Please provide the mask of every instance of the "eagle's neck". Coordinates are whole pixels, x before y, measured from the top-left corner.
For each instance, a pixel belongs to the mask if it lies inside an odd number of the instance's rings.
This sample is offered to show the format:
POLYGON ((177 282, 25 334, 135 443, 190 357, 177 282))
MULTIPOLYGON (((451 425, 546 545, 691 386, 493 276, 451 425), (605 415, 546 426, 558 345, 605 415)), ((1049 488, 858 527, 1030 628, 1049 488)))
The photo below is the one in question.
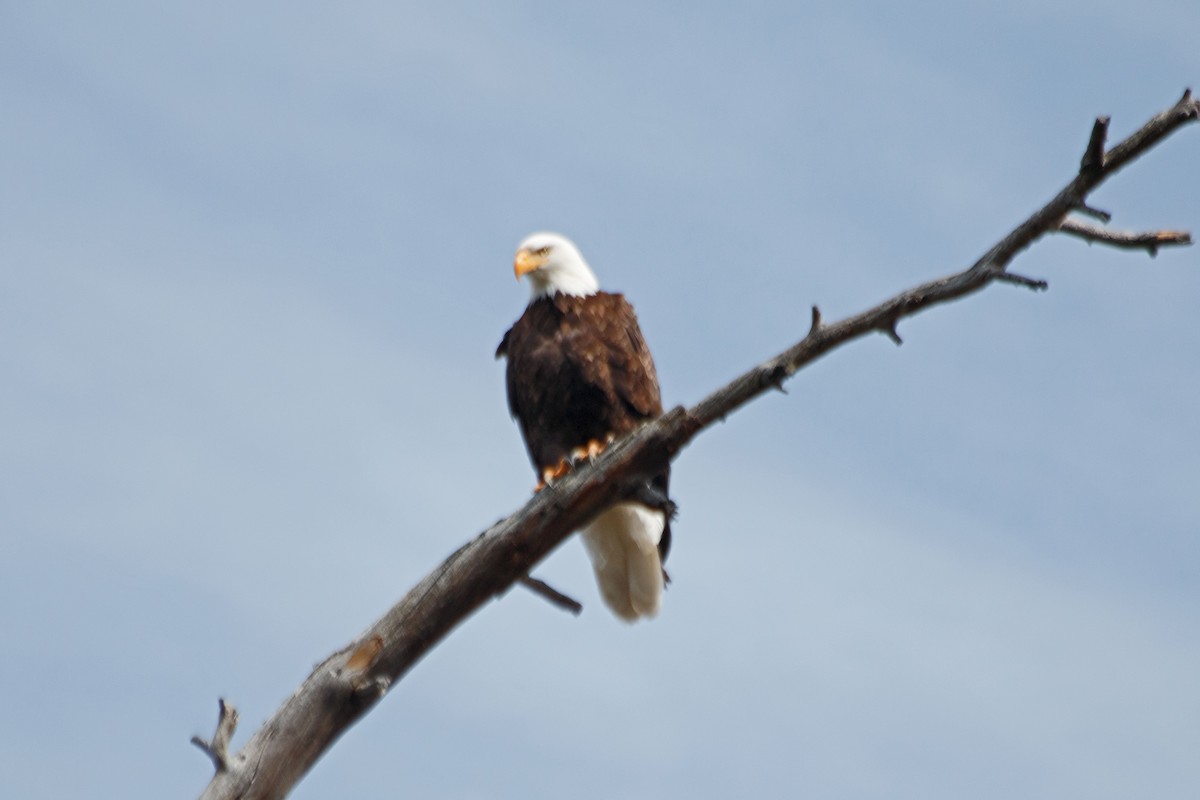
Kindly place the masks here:
POLYGON ((543 297, 552 297, 557 294, 580 297, 595 294, 599 289, 599 284, 595 275, 584 261, 578 260, 562 266, 540 269, 529 274, 531 289, 531 302, 543 297))

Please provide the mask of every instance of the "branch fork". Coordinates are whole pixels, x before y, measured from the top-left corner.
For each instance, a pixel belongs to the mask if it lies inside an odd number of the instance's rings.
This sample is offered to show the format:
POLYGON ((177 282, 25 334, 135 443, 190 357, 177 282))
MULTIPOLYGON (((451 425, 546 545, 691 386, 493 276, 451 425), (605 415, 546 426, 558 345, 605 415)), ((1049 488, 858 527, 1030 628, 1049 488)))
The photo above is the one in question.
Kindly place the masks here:
POLYGON ((221 698, 219 702, 219 716, 215 732, 210 742, 198 736, 193 736, 191 742, 205 753, 212 760, 215 770, 218 774, 228 771, 229 765, 228 747, 238 723, 238 713, 235 707, 221 698))

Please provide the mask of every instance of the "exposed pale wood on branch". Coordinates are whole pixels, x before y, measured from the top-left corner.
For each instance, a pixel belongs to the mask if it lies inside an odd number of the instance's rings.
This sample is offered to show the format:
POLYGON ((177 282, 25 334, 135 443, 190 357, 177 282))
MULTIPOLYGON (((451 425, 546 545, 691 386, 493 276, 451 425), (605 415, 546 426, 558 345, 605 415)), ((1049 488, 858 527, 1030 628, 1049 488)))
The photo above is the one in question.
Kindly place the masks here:
MULTIPOLYGON (((1106 152, 1107 117, 1096 120, 1077 177, 964 271, 921 284, 861 313, 833 323, 824 323, 815 306, 807 336, 774 358, 749 370, 690 409, 678 407, 615 443, 594 461, 572 472, 456 551, 354 642, 325 659, 278 711, 254 734, 234 759, 213 757, 218 769, 202 798, 283 798, 333 742, 368 710, 434 646, 482 604, 503 593, 566 538, 611 503, 636 493, 639 484, 670 462, 698 433, 764 392, 778 387, 799 369, 844 344, 872 333, 884 333, 898 343, 897 322, 921 311, 975 292, 998 280, 1043 289, 1046 283, 1007 271, 1012 258, 1046 234, 1062 230, 1067 213, 1087 208, 1088 193, 1177 129, 1200 116, 1200 107, 1187 91, 1181 100, 1106 152)), ((216 744, 203 748, 212 755, 216 744)))

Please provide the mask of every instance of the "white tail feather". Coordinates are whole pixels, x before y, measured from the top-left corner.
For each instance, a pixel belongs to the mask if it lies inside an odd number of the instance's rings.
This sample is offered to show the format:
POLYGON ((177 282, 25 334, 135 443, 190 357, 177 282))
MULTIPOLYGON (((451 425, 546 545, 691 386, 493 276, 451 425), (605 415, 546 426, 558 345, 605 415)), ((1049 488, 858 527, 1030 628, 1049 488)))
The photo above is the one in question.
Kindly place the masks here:
POLYGON ((607 605, 621 618, 631 622, 643 617, 654 617, 659 611, 663 590, 663 571, 657 547, 665 527, 665 514, 634 503, 623 503, 615 506, 598 517, 583 530, 581 535, 595 571, 601 594, 607 605))

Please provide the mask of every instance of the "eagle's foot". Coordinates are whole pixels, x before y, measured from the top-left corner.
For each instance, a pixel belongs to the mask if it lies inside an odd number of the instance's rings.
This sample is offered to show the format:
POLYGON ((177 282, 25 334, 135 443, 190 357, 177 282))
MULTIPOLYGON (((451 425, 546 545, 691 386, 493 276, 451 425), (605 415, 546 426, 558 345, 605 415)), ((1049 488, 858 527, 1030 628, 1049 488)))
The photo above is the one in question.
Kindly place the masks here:
POLYGON ((565 475, 582 462, 586 461, 590 462, 600 455, 615 438, 610 435, 606 441, 591 439, 584 446, 573 449, 567 457, 560 460, 556 465, 545 467, 541 470, 541 479, 534 489, 535 492, 540 492, 555 481, 565 475))
POLYGON ((591 461, 603 453, 607 446, 611 442, 611 438, 605 442, 595 439, 589 440, 585 446, 576 448, 571 453, 570 459, 572 464, 577 464, 585 460, 591 461))
POLYGON ((556 465, 544 467, 541 472, 541 479, 535 487, 535 493, 540 491, 553 484, 553 482, 567 474, 571 468, 571 463, 566 459, 562 459, 556 465))

